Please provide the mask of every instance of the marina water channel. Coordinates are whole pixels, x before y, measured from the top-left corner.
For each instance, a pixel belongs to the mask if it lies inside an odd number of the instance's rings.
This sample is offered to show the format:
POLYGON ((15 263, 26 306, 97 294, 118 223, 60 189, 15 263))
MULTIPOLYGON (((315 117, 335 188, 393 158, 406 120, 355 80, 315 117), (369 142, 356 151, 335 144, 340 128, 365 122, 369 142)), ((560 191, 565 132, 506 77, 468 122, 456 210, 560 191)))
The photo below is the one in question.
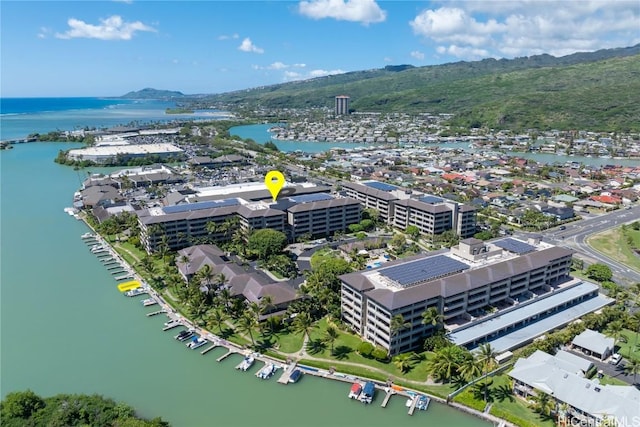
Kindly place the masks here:
POLYGON ((3 396, 12 391, 29 389, 46 396, 61 393, 97 393, 130 403, 145 417, 161 416, 175 426, 378 426, 447 425, 459 427, 487 426, 486 422, 432 401, 427 411, 408 416, 404 397, 392 397, 386 408, 380 406, 384 395, 379 392, 371 406, 347 399, 349 384, 306 376, 297 383, 284 386, 272 379, 262 382, 253 375, 262 366, 256 363, 248 373, 234 370, 242 356, 234 355, 221 362, 215 361, 226 351, 220 348, 203 355, 174 340, 176 329, 163 333, 164 314, 148 318, 145 314, 157 310, 157 306, 143 307, 140 301, 146 297, 125 298, 116 288, 116 281, 79 236, 88 231, 84 224, 63 212, 86 173, 53 163, 58 150, 72 148, 70 143, 29 143, 0 153, 1 219, 1 368, 0 390, 3 396))

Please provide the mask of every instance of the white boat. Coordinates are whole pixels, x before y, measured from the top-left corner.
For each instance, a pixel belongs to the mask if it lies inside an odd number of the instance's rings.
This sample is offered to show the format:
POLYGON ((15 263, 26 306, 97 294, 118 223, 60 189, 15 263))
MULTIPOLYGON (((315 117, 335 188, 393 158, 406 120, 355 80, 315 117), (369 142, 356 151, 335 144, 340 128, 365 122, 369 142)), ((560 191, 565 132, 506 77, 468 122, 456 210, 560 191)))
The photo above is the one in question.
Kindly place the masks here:
POLYGON ((413 398, 408 398, 405 404, 406 407, 411 407, 411 406, 413 402, 413 398))
POLYGON ((267 379, 271 377, 275 372, 277 369, 276 365, 272 363, 267 363, 256 375, 257 377, 261 379, 267 379))
POLYGON ((147 292, 144 288, 140 287, 126 292, 123 294, 128 297, 134 297, 139 295, 146 294, 147 292))
POLYGON ((207 340, 201 337, 198 337, 194 336, 190 342, 185 345, 191 349, 196 349, 206 344, 207 340))
POLYGON ((143 306, 149 306, 157 304, 157 302, 155 299, 151 298, 148 298, 141 301, 141 302, 143 306))
POLYGON ((256 359, 252 356, 250 355, 245 357, 241 363, 236 368, 242 371, 246 371, 251 368, 255 360, 256 359))

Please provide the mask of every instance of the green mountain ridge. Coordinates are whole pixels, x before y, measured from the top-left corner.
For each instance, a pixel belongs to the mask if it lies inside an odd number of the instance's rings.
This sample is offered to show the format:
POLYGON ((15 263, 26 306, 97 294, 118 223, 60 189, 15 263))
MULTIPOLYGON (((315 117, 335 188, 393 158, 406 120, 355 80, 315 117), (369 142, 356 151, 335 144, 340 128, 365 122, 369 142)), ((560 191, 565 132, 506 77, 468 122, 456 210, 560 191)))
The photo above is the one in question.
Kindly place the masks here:
POLYGON ((184 100, 194 105, 215 104, 231 108, 261 106, 267 108, 333 107, 335 95, 347 95, 351 97, 350 108, 360 112, 454 113, 452 124, 468 127, 495 127, 511 129, 581 129, 609 131, 640 131, 640 44, 632 47, 573 54, 557 58, 550 55, 541 55, 505 60, 488 59, 472 62, 461 62, 422 67, 408 65, 388 66, 382 69, 358 71, 213 95, 187 96, 184 100))
POLYGON ((119 98, 124 99, 160 99, 165 100, 185 97, 184 93, 177 91, 161 90, 150 88, 145 88, 138 91, 131 91, 126 94, 119 97, 119 98))

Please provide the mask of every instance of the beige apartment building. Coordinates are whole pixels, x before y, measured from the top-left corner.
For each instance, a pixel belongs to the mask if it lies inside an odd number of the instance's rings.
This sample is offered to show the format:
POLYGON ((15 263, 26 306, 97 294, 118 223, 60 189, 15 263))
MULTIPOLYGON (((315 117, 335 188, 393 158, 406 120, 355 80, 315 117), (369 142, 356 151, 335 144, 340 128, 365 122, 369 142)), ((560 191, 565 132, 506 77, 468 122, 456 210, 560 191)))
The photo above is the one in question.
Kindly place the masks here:
POLYGON ((484 342, 495 342, 500 351, 505 351, 532 339, 542 333, 610 303, 610 300, 599 295, 597 286, 569 277, 573 251, 534 240, 528 242, 506 237, 489 243, 469 237, 453 248, 390 263, 380 268, 342 275, 341 302, 343 320, 365 340, 385 349, 392 355, 421 347, 425 338, 433 334, 433 326, 423 324, 422 314, 432 306, 443 316, 445 329, 454 343, 472 348, 484 342), (391 330, 392 317, 400 315, 409 326, 395 331, 391 330))
POLYGON ((473 236, 476 232, 476 211, 474 207, 438 197, 413 193, 392 185, 376 181, 364 181, 360 183, 346 182, 342 184, 346 195, 361 202, 365 208, 378 210, 380 220, 403 230, 412 225, 417 227, 423 235, 432 236, 451 230, 463 239, 473 236))
POLYGON ((222 227, 217 227, 219 231, 212 234, 207 230, 207 223, 223 224, 227 221, 237 219, 240 227, 247 231, 268 228, 283 232, 292 240, 303 234, 309 233, 313 236, 323 236, 330 235, 337 231, 345 231, 349 225, 360 222, 362 207, 358 201, 350 198, 336 198, 324 193, 300 195, 282 199, 275 203, 269 203, 265 201, 248 201, 240 197, 191 203, 187 203, 170 206, 149 208, 137 212, 141 233, 141 240, 148 253, 157 251, 160 244, 166 244, 169 250, 177 250, 199 243, 206 237, 219 241, 231 238, 231 233, 225 233, 222 227))

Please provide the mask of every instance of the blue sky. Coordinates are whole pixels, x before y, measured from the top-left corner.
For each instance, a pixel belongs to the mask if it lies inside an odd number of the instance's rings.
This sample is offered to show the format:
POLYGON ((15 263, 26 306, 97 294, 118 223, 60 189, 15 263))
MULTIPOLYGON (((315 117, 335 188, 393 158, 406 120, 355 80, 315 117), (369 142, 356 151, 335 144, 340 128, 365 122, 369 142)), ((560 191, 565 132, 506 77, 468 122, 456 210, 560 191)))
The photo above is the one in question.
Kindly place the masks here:
POLYGON ((330 0, 282 1, 23 1, 2 1, 0 17, 0 95, 4 97, 69 96, 115 96, 147 87, 181 91, 186 94, 217 93, 358 70, 381 68, 387 65, 408 64, 420 66, 491 57, 508 58, 545 53, 560 56, 576 52, 640 44, 640 1, 603 0, 418 1, 330 0))

